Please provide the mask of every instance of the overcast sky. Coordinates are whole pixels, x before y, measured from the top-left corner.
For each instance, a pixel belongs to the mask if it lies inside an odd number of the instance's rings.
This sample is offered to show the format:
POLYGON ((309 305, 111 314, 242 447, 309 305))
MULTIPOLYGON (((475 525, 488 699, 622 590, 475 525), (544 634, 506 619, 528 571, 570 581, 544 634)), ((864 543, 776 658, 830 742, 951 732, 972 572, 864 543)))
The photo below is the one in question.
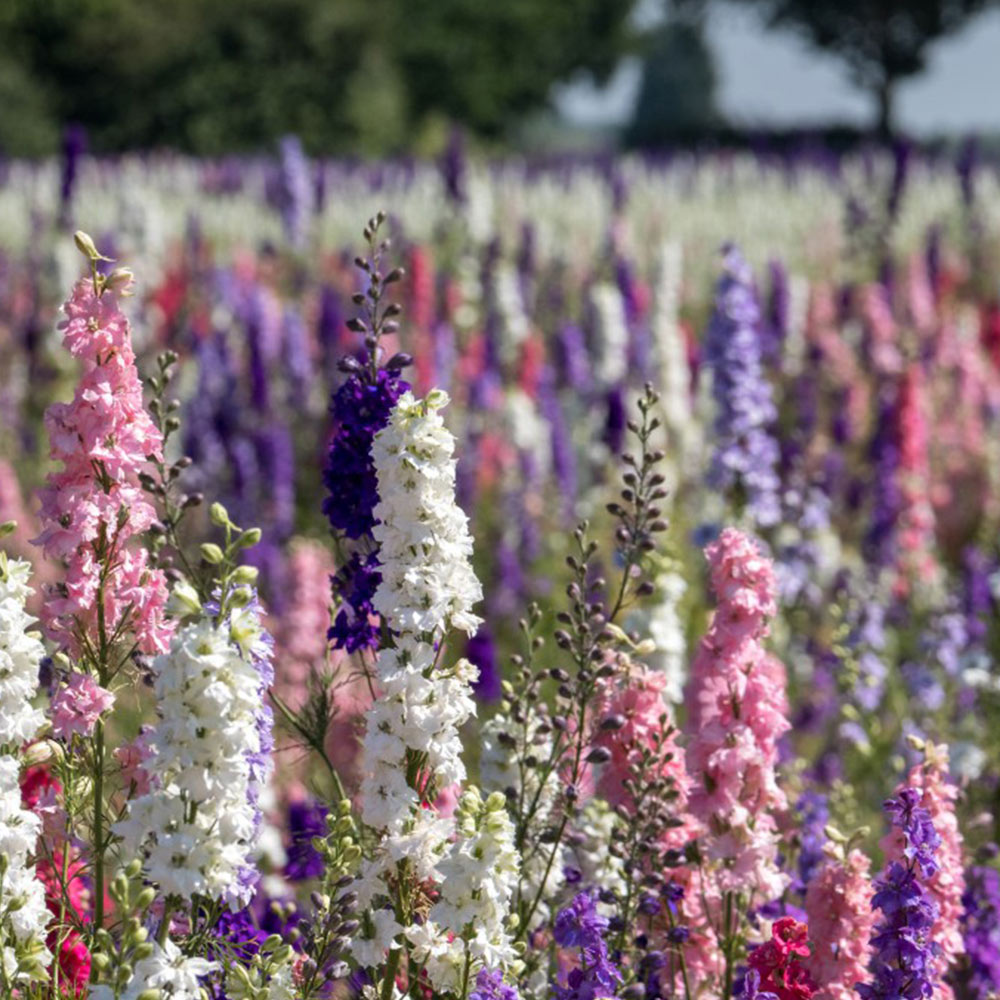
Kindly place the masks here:
MULTIPOLYGON (((720 81, 719 100, 722 111, 737 123, 785 125, 840 121, 868 124, 873 114, 869 100, 849 86, 839 61, 809 49, 792 33, 763 31, 755 15, 743 8, 713 7, 708 26, 709 41, 715 53, 720 81)), ((902 129, 916 134, 932 132, 1000 131, 1000 11, 992 11, 970 21, 962 32, 947 38, 932 49, 927 73, 899 86, 898 120, 902 129)), ((632 59, 623 64, 607 88, 600 90, 582 82, 568 86, 558 92, 557 105, 570 120, 583 125, 616 125, 629 117, 638 87, 641 67, 632 59)))

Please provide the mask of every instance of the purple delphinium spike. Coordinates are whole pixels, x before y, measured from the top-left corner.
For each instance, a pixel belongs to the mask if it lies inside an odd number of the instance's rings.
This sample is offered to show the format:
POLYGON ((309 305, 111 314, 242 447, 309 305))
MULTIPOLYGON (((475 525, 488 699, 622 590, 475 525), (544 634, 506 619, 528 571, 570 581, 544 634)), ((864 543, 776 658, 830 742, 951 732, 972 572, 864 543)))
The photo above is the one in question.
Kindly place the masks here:
POLYGON ((912 1000, 933 997, 936 985, 932 978, 932 960, 935 954, 932 932, 939 911, 924 882, 939 870, 934 853, 941 842, 927 810, 920 806, 921 792, 913 787, 903 787, 896 798, 887 799, 884 807, 893 824, 903 835, 903 860, 890 862, 885 870, 874 882, 873 910, 881 911, 882 917, 875 929, 871 940, 873 952, 870 968, 873 978, 870 984, 857 984, 856 989, 862 1000, 888 1000, 904 996, 912 1000))
POLYGON ((966 872, 966 888, 962 898, 963 909, 961 924, 967 960, 957 974, 964 988, 959 995, 968 996, 976 1000, 987 1000, 1000 994, 1000 874, 994 867, 972 866, 966 872))
POLYGON ((865 540, 866 555, 870 563, 878 567, 890 566, 894 559, 895 528, 901 508, 901 499, 898 473, 900 458, 898 439, 898 408, 895 395, 887 385, 879 395, 876 428, 869 448, 869 462, 874 471, 871 487, 871 504, 869 528, 865 540))
POLYGON ((730 245, 723 249, 723 271, 716 288, 715 308, 704 340, 704 360, 711 368, 717 413, 714 425, 716 446, 709 472, 709 483, 714 488, 726 491, 738 501, 745 501, 747 509, 758 526, 769 527, 780 519, 779 481, 776 469, 780 451, 770 430, 778 415, 762 368, 759 332, 760 312, 749 266, 737 248, 730 245))
MULTIPOLYGON (((359 298, 366 303, 364 316, 349 323, 351 329, 364 331, 364 346, 357 356, 346 355, 338 365, 346 377, 334 393, 330 407, 334 422, 322 478, 328 494, 322 508, 333 530, 353 544, 344 563, 330 581, 341 606, 328 635, 334 646, 351 652, 378 646, 379 626, 373 622, 371 601, 380 579, 377 544, 372 534, 375 507, 379 500, 376 473, 370 450, 375 436, 387 423, 397 400, 411 387, 401 376, 402 369, 412 361, 401 353, 383 363, 379 340, 386 318, 399 313, 399 306, 385 304, 379 313, 379 297, 385 284, 398 279, 390 274, 383 280, 378 267, 384 244, 377 251, 372 241, 372 257, 361 266, 368 288, 359 298)), ((385 216, 381 214, 365 231, 370 243, 385 216)))
POLYGON ((622 976, 616 964, 610 957, 604 936, 610 926, 608 920, 597 912, 597 895, 593 892, 581 892, 556 916, 553 927, 553 938, 560 947, 580 949, 581 964, 551 984, 552 992, 556 1000, 586 1000, 593 997, 614 997, 622 976))
POLYGON ((80 159, 86 151, 87 143, 87 132, 81 125, 71 124, 64 130, 62 146, 63 157, 60 184, 60 218, 65 225, 71 217, 72 203, 79 167, 80 159))
POLYGON ((779 260, 771 260, 768 266, 770 281, 770 293, 768 297, 765 317, 761 327, 762 359, 769 366, 779 362, 781 351, 788 329, 789 292, 787 271, 779 260))
POLYGON ((474 987, 469 994, 469 1000, 518 1000, 519 995, 515 987, 508 985, 504 983, 502 973, 498 970, 491 970, 484 968, 478 972, 474 987))
POLYGON ((297 136, 289 135, 280 140, 279 205, 286 236, 292 247, 299 248, 304 242, 310 214, 313 190, 308 161, 297 136))

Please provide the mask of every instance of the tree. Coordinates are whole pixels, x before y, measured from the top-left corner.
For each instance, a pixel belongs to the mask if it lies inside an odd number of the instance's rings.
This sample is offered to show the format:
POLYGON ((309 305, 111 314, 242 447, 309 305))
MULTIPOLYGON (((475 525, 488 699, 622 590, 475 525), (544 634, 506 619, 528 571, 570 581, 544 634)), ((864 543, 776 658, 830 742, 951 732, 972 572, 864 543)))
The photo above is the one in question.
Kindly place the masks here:
POLYGON ((665 21, 649 38, 635 111, 624 137, 627 145, 650 149, 690 139, 719 126, 721 120, 715 101, 717 80, 712 53, 705 40, 703 19, 699 13, 690 17, 675 16, 665 21))
POLYGON ((934 42, 956 31, 971 17, 992 4, 996 0, 734 0, 759 7, 772 27, 789 27, 799 32, 816 48, 833 53, 844 61, 854 83, 872 94, 877 108, 876 128, 880 137, 887 138, 893 133, 895 88, 899 81, 924 70, 929 50, 934 42))
MULTIPOLYGON (((501 136, 517 117, 546 102, 553 83, 583 69, 606 76, 630 42, 629 17, 636 0, 335 0, 0 0, 0 32, 9 69, 0 68, 0 87, 20 92, 37 83, 39 107, 51 116, 50 137, 66 122, 83 124, 96 151, 163 146, 207 154, 266 148, 284 133, 297 132, 309 152, 385 154, 409 148, 425 122, 446 117, 483 136, 501 136)), ((17 138, 19 129, 3 125, 13 109, 0 105, 0 136, 17 138)))

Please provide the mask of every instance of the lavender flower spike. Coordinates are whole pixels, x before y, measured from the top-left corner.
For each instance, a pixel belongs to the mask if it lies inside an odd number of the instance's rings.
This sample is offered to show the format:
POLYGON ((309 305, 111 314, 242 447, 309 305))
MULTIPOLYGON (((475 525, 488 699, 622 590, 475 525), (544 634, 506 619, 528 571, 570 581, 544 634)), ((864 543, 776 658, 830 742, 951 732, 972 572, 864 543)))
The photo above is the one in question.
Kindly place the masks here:
POLYGON ((777 416, 771 388, 764 375, 760 334, 760 309, 749 266, 736 246, 728 245, 723 250, 723 272, 716 287, 715 308, 706 333, 704 347, 706 362, 713 372, 712 392, 717 409, 714 427, 716 442, 708 477, 710 486, 727 492, 739 503, 744 503, 756 526, 768 527, 777 523, 780 517, 778 464, 779 448, 770 430, 777 416))

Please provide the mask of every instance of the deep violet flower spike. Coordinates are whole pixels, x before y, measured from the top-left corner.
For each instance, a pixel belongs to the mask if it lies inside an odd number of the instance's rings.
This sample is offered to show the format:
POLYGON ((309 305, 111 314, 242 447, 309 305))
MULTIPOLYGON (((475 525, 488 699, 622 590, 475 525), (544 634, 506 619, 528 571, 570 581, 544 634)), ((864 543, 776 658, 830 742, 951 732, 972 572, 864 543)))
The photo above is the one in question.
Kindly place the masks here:
POLYGON ((328 811, 321 803, 313 801, 292 802, 288 811, 288 827, 291 839, 284 871, 285 877, 290 881, 294 882, 322 877, 324 870, 324 863, 322 857, 313 845, 313 838, 325 836, 326 830, 326 818, 328 811))
POLYGON ((346 324, 351 330, 364 334, 364 346, 358 357, 346 356, 339 365, 347 377, 335 393, 330 408, 335 421, 322 480, 329 494, 322 507, 333 529, 349 540, 365 542, 357 547, 331 582, 341 606, 328 636, 335 646, 352 652, 378 645, 379 628, 373 615, 372 598, 381 579, 377 544, 372 534, 376 522, 374 511, 379 500, 377 479, 371 451, 375 435, 387 425, 391 414, 401 396, 411 388, 399 373, 413 360, 408 355, 396 354, 383 365, 380 336, 395 329, 398 304, 382 302, 386 287, 403 277, 400 268, 382 276, 380 263, 389 243, 377 241, 377 232, 386 217, 381 212, 369 221, 363 233, 369 245, 369 258, 355 261, 367 280, 367 291, 358 293, 353 300, 362 306, 362 315, 346 324))
POLYGON ((933 962, 936 952, 932 932, 939 910, 923 882, 938 870, 934 854, 940 842, 927 810, 920 806, 921 794, 916 788, 904 787, 896 797, 886 801, 884 809, 904 837, 903 855, 905 862, 892 861, 874 884, 873 909, 881 911, 883 917, 876 926, 872 938, 871 984, 860 983, 855 987, 862 1000, 885 1000, 929 998, 934 995, 933 962))
POLYGON ((553 936, 557 944, 564 948, 580 948, 581 966, 569 972, 565 978, 552 983, 552 991, 556 1000, 589 1000, 600 997, 610 998, 615 996, 616 989, 623 977, 609 954, 604 935, 609 928, 609 921, 597 912, 597 895, 593 892, 580 892, 571 903, 557 914, 553 929, 553 936))

